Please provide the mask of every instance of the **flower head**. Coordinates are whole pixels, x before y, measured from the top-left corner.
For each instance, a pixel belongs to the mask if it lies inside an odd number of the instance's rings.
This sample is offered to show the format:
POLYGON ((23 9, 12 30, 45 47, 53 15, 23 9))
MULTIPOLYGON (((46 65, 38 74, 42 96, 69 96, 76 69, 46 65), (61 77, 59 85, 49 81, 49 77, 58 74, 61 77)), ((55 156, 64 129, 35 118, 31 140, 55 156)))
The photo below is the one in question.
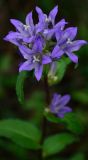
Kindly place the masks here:
POLYGON ((50 65, 49 65, 51 69, 50 70, 55 72, 56 61, 58 61, 65 53, 73 62, 77 63, 78 61, 78 57, 72 52, 79 50, 82 45, 86 44, 86 41, 82 40, 77 40, 73 41, 77 33, 77 29, 76 27, 72 27, 65 29, 65 26, 67 23, 64 18, 57 23, 55 23, 55 19, 58 11, 58 6, 55 6, 50 12, 48 16, 38 7, 36 7, 36 11, 38 15, 38 19, 39 19, 37 24, 34 24, 32 16, 32 12, 28 13, 25 19, 25 24, 15 19, 10 19, 10 21, 14 26, 16 29, 16 31, 10 31, 6 37, 3 39, 10 42, 16 45, 20 51, 22 53, 21 54, 26 61, 20 66, 19 71, 26 70, 30 71, 30 70, 34 69, 34 73, 37 80, 40 80, 43 70, 43 66, 48 64, 51 63, 50 65))
POLYGON ((69 103, 70 97, 69 95, 60 96, 62 95, 58 94, 55 93, 53 96, 53 98, 50 105, 50 111, 58 116, 58 117, 63 118, 65 114, 72 111, 72 109, 67 105, 68 101, 69 103))

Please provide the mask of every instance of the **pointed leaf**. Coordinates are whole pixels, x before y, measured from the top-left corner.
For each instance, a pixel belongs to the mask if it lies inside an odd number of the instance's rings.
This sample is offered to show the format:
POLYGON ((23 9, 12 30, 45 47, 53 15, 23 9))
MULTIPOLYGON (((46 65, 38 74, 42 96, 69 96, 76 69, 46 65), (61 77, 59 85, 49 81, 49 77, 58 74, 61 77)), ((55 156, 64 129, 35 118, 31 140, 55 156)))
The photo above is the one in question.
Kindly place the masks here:
POLYGON ((23 104, 24 100, 24 95, 23 88, 24 82, 27 77, 27 72, 25 71, 23 71, 19 73, 16 84, 16 91, 18 99, 21 104, 23 104))
POLYGON ((35 126, 28 122, 22 120, 8 119, 6 120, 1 120, 0 123, 0 136, 3 137, 9 138, 17 144, 25 148, 32 149, 36 149, 40 147, 39 143, 40 141, 41 136, 40 132, 35 126))
POLYGON ((84 130, 84 127, 82 122, 79 116, 78 117, 75 113, 71 113, 67 115, 66 115, 63 120, 63 122, 64 122, 68 125, 65 127, 69 128, 67 129, 74 133, 80 135, 78 134, 82 134, 84 130))
POLYGON ((43 147, 43 155, 44 157, 47 156, 58 153, 64 149, 69 145, 77 140, 77 138, 71 134, 65 133, 61 133, 63 134, 59 134, 52 136, 51 136, 46 139, 45 139, 43 147))

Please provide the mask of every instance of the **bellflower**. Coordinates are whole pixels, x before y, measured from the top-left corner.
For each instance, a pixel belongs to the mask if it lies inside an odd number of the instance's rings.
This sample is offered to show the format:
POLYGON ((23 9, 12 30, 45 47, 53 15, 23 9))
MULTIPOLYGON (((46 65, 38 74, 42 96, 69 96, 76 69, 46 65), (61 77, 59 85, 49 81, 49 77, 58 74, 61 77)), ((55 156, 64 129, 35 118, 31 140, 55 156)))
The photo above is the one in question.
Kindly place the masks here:
POLYGON ((67 21, 66 23, 64 19, 63 19, 59 22, 56 24, 55 25, 55 20, 58 10, 58 6, 55 6, 50 12, 48 17, 45 13, 44 15, 43 11, 38 7, 36 7, 36 10, 38 14, 39 22, 36 26, 37 28, 37 32, 42 32, 43 35, 47 40, 52 39, 50 38, 54 35, 55 31, 62 30, 64 29, 65 24, 67 24, 67 21))
POLYGON ((62 31, 57 30, 59 31, 56 31, 56 37, 57 43, 61 50, 75 63, 78 63, 78 56, 73 53, 74 51, 78 51, 81 47, 82 46, 86 44, 87 42, 83 40, 77 40, 73 41, 76 36, 77 32, 77 27, 70 27, 62 31))
POLYGON ((58 11, 58 6, 55 6, 50 12, 48 16, 38 7, 36 7, 36 11, 38 15, 38 18, 39 20, 37 24, 34 24, 32 16, 32 12, 28 13, 25 20, 25 24, 24 24, 18 20, 14 19, 12 19, 10 20, 16 29, 16 31, 10 31, 6 37, 4 39, 7 41, 9 41, 17 46, 18 46, 19 49, 24 59, 26 59, 26 61, 20 66, 19 71, 26 70, 30 71, 30 70, 34 69, 34 73, 37 80, 40 80, 43 70, 43 66, 46 64, 50 64, 49 66, 51 67, 50 71, 53 72, 55 72, 56 68, 56 61, 58 61, 65 53, 73 62, 77 63, 78 61, 78 57, 72 52, 79 50, 82 45, 86 44, 86 41, 82 40, 78 40, 74 41, 74 39, 77 33, 77 29, 76 27, 72 27, 65 29, 64 29, 67 22, 63 19, 57 23, 55 23, 55 19, 58 11))
POLYGON ((18 20, 14 19, 10 19, 10 22, 15 26, 16 30, 16 32, 10 31, 6 37, 4 39, 7 41, 9 41, 14 44, 18 46, 24 42, 28 42, 29 43, 33 41, 34 37, 34 29, 35 29, 32 17, 32 12, 31 12, 28 14, 27 15, 25 20, 26 24, 24 24, 18 20))
POLYGON ((50 63, 51 63, 51 59, 48 55, 44 55, 43 52, 44 43, 43 38, 42 40, 40 36, 38 37, 37 37, 34 44, 32 49, 30 49, 26 46, 25 45, 21 45, 19 48, 21 53, 26 60, 23 64, 22 63, 19 69, 20 72, 24 70, 30 71, 30 70, 34 69, 34 73, 37 80, 39 81, 42 75, 43 69, 43 65, 50 63))
POLYGON ((48 28, 48 27, 50 23, 53 27, 55 23, 55 19, 58 11, 58 6, 55 6, 57 7, 53 7, 55 8, 51 10, 49 14, 49 16, 48 16, 45 14, 43 12, 39 7, 36 7, 36 10, 38 14, 39 21, 38 25, 39 31, 38 29, 39 32, 44 30, 44 29, 48 28))
POLYGON ((50 111, 58 116, 58 117, 63 118, 65 114, 72 111, 72 109, 66 104, 68 103, 70 99, 70 95, 66 95, 62 96, 59 94, 55 93, 53 96, 50 106, 50 111))

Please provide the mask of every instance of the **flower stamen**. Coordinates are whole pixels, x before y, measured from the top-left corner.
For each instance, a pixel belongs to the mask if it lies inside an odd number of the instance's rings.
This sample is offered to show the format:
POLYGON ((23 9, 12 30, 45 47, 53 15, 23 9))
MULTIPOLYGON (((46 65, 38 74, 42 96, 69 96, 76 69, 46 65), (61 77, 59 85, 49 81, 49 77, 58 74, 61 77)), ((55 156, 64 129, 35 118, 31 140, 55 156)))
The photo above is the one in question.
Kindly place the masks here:
POLYGON ((27 30, 31 27, 29 25, 24 25, 25 30, 27 30))
POLYGON ((70 38, 67 39, 67 44, 72 44, 72 42, 70 38))
POLYGON ((40 62, 39 55, 38 57, 34 56, 33 57, 33 63, 38 62, 40 62))

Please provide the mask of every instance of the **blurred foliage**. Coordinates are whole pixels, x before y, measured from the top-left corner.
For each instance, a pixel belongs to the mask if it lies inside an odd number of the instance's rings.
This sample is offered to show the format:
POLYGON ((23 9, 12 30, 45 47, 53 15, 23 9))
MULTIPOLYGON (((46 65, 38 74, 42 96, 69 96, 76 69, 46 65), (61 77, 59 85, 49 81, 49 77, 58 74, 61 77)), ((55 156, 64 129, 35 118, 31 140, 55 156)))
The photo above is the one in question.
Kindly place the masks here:
POLYGON ((52 135, 54 136, 49 136, 49 138, 45 139, 43 147, 43 155, 44 157, 57 153, 62 151, 66 146, 71 144, 72 143, 77 140, 76 137, 70 134, 66 133, 60 133, 62 134, 52 135))
POLYGON ((62 119, 59 118, 55 116, 50 113, 45 113, 46 118, 51 122, 56 123, 63 124, 65 128, 75 134, 79 134, 78 135, 83 133, 84 129, 83 122, 79 116, 77 115, 75 114, 77 113, 72 113, 65 115, 66 116, 62 119))
POLYGON ((27 122, 26 122, 19 120, 7 119, 9 120, 4 120, 0 121, 0 136, 9 138, 16 143, 21 146, 25 148, 32 149, 36 149, 40 147, 40 145, 39 144, 41 135, 39 130, 34 126, 31 123, 27 122))
MULTIPOLYGON (((30 11, 34 9, 36 5, 40 6, 43 10, 43 11, 48 13, 55 5, 59 4, 59 12, 56 20, 59 20, 64 17, 69 22, 68 26, 78 26, 78 34, 77 38, 82 39, 88 40, 88 1, 72 0, 61 0, 63 1, 55 0, 17 0, 0 0, 0 119, 1 117, 0 126, 0 160, 11 160, 9 159, 18 160, 39 160, 40 152, 29 150, 29 148, 33 148, 34 146, 41 147, 34 144, 35 139, 37 140, 39 146, 41 133, 37 128, 39 127, 42 131, 42 119, 43 115, 44 107, 47 107, 45 101, 45 95, 44 86, 43 82, 37 83, 32 75, 32 73, 28 74, 22 73, 18 77, 18 66, 20 62, 21 58, 15 46, 3 41, 3 38, 12 27, 9 21, 10 18, 16 18, 24 21, 26 14, 30 11), (15 91, 16 82, 17 80, 17 91, 15 91), (24 99, 24 94, 25 92, 25 103, 23 103, 24 99), (18 94, 19 101, 16 99, 18 94), (33 127, 29 124, 32 123, 33 127), (24 147, 27 145, 27 148, 24 147), (24 86, 24 93, 23 91, 24 86), (20 105, 19 100, 21 103, 20 105), (32 140, 29 139, 32 138, 32 140)), ((69 105, 73 108, 73 113, 65 116, 64 119, 60 119, 50 113, 46 113, 46 118, 48 119, 47 130, 45 141, 43 146, 44 154, 49 153, 50 157, 46 157, 45 160, 88 160, 88 82, 88 46, 85 46, 77 53, 79 57, 79 63, 78 67, 74 69, 74 64, 70 64, 64 63, 66 61, 59 62, 58 66, 58 71, 59 79, 50 87, 51 97, 54 90, 61 93, 68 93, 72 95, 72 99, 69 105), (57 153, 51 156, 51 152, 57 153), (57 141, 52 142, 54 137, 57 141), (52 134, 53 138, 50 138, 52 134), (78 141, 75 142, 76 138, 78 141)), ((34 10, 34 17, 36 23, 37 17, 34 10)))

